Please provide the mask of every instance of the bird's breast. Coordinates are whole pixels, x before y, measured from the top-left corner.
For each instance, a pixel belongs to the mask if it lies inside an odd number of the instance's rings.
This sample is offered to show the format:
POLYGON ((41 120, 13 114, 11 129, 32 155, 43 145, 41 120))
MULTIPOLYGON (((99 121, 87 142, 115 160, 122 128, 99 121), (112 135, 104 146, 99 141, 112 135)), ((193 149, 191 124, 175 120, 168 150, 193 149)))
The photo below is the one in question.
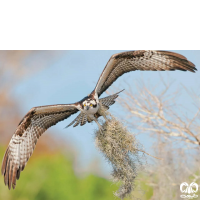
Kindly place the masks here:
POLYGON ((90 114, 94 115, 98 110, 99 109, 99 105, 98 102, 96 107, 91 107, 88 111, 87 109, 87 114, 90 115, 90 114))

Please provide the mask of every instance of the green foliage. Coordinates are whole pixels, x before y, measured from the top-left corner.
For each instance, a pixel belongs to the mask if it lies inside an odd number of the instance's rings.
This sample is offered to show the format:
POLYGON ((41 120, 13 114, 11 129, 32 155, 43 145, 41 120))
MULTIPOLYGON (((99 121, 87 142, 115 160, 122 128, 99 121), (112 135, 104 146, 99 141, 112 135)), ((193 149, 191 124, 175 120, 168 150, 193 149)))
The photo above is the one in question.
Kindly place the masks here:
MULTIPOLYGON (((17 185, 15 190, 9 190, 4 184, 3 180, 3 176, 1 176, 0 183, 0 199, 13 200, 42 200, 46 199, 51 200, 57 199, 74 200, 78 199, 87 200, 104 200, 108 199, 109 200, 116 199, 113 194, 113 191, 117 189, 117 186, 105 179, 92 175, 82 178, 77 177, 74 173, 72 166, 72 162, 59 152, 54 154, 44 154, 31 157, 25 169, 21 174, 21 178, 17 181, 17 185)), ((0 146, 0 158, 3 158, 4 151, 6 150, 0 146)))
POLYGON ((148 200, 152 198, 153 194, 153 187, 149 186, 149 183, 150 179, 146 173, 145 174, 141 173, 138 176, 138 178, 135 183, 137 187, 136 187, 135 191, 133 191, 132 195, 135 196, 140 197, 140 199, 144 200, 148 200))

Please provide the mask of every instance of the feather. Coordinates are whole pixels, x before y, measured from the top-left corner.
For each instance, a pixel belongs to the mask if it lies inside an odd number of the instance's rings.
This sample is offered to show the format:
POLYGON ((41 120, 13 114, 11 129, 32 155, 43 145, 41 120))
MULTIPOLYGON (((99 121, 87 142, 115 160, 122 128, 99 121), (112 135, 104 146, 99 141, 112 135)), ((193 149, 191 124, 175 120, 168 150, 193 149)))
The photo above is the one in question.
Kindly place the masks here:
POLYGON ((75 125, 74 123, 74 126, 72 127, 74 127, 78 126, 81 122, 84 114, 82 113, 81 112, 79 118, 77 118, 77 121, 75 125))
POLYGON ((1 172, 4 177, 4 181, 5 185, 8 185, 8 188, 11 189, 11 186, 14 190, 16 185, 16 180, 18 180, 20 176, 21 171, 23 171, 29 159, 32 154, 36 144, 40 136, 50 127, 63 120, 67 118, 74 113, 78 112, 77 105, 61 105, 45 106, 33 108, 28 112, 20 122, 14 134, 11 139, 7 149, 4 156, 2 164, 1 172))
POLYGON ((84 114, 82 119, 81 122, 81 126, 83 126, 87 121, 87 115, 84 114))
POLYGON ((96 94, 99 96, 112 85, 115 80, 116 80, 125 73, 127 73, 131 71, 139 70, 144 71, 172 71, 177 70, 195 72, 196 69, 194 64, 186 59, 185 57, 179 54, 171 52, 165 51, 152 51, 148 50, 148 51, 143 50, 141 51, 135 51, 125 52, 113 55, 109 60, 104 69, 99 79, 95 88, 92 93, 93 95, 96 94))
POLYGON ((122 90, 120 91, 115 94, 108 96, 104 98, 99 99, 100 104, 102 105, 107 109, 109 109, 109 106, 113 105, 115 103, 115 99, 120 95, 117 95, 123 91, 125 90, 122 90))
MULTIPOLYGON (((105 67, 99 79, 95 88, 91 94, 74 104, 62 104, 36 107, 32 108, 24 117, 20 122, 16 130, 11 139, 3 159, 1 172, 4 177, 4 182, 8 187, 10 189, 16 187, 16 180, 20 179, 20 174, 24 169, 35 148, 36 143, 40 137, 46 130, 52 126, 76 113, 80 110, 82 110, 82 104, 86 99, 95 100, 96 102, 102 93, 113 84, 113 82, 125 73, 136 70, 147 71, 171 71, 178 70, 195 72, 196 69, 194 64, 181 55, 176 53, 165 51, 147 51, 144 50, 140 51, 133 51, 116 54, 111 57, 105 67)), ((115 100, 118 96, 119 92, 104 98, 99 99, 100 107, 94 114, 94 118, 88 116, 85 112, 81 112, 67 127, 72 125, 75 127, 79 125, 83 125, 87 122, 91 122, 103 114, 101 108, 109 109, 109 107, 115 103, 115 100)))

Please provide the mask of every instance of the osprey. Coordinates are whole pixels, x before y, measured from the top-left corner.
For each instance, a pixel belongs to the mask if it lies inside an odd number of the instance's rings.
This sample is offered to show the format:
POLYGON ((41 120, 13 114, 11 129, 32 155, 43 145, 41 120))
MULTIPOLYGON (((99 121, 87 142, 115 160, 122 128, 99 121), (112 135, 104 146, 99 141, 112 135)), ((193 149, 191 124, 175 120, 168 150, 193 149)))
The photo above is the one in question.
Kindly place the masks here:
POLYGON ((183 56, 174 52, 162 51, 143 50, 139 51, 132 51, 115 54, 110 58, 101 75, 93 91, 87 96, 80 101, 72 104, 64 104, 41 106, 32 108, 24 117, 20 122, 16 130, 11 139, 3 159, 1 172, 4 177, 5 186, 7 184, 9 189, 13 188, 14 189, 16 185, 16 179, 19 179, 21 171, 23 171, 28 160, 32 154, 39 137, 50 127, 80 111, 80 113, 68 126, 74 125, 74 127, 80 124, 81 126, 88 122, 95 121, 101 130, 102 128, 98 121, 98 117, 102 116, 106 119, 102 111, 104 107, 109 110, 109 106, 115 103, 115 100, 118 96, 119 92, 107 97, 99 99, 102 93, 108 89, 112 85, 114 81, 125 73, 138 70, 147 71, 171 71, 178 70, 194 72, 196 69, 194 64, 189 61, 183 56))

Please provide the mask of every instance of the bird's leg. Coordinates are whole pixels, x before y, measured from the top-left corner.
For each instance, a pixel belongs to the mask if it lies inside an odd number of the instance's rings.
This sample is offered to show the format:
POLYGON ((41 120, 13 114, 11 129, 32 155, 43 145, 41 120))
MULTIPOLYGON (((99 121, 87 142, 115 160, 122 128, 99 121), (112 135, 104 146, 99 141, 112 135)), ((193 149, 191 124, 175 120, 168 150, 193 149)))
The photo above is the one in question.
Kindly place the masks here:
POLYGON ((104 129, 103 128, 95 117, 93 117, 93 119, 97 124, 99 128, 100 131, 102 132, 104 129))
POLYGON ((100 130, 103 131, 103 128, 100 124, 96 118, 95 117, 95 122, 96 122, 100 130))
POLYGON ((106 116, 109 116, 105 114, 107 113, 102 113, 102 115, 106 122, 107 123, 111 120, 106 116))
POLYGON ((109 119, 105 116, 107 115, 103 115, 103 119, 104 118, 106 122, 109 122, 109 119))
POLYGON ((103 117, 107 123, 109 120, 106 116, 106 113, 102 105, 100 105, 100 110, 99 108, 98 112, 102 117, 103 115, 103 117))

